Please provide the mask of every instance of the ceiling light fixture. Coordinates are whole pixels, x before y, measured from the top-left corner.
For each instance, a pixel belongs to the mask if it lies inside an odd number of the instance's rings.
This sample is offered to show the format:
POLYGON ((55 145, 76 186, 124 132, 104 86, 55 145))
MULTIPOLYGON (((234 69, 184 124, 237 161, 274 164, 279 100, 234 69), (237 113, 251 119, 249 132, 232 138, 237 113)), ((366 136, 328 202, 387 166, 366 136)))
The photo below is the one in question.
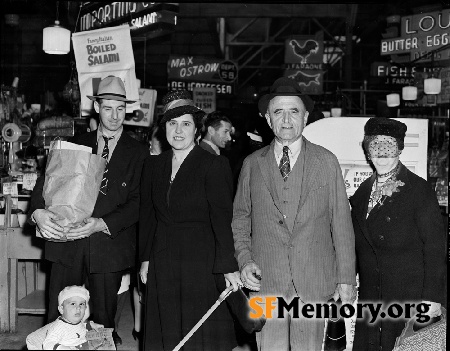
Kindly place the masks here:
POLYGON ((59 15, 59 0, 56 3, 57 10, 56 11, 56 19, 54 25, 47 27, 43 29, 43 50, 48 54, 52 54, 61 55, 69 53, 70 49, 70 36, 71 32, 67 29, 61 26, 58 19, 59 15))

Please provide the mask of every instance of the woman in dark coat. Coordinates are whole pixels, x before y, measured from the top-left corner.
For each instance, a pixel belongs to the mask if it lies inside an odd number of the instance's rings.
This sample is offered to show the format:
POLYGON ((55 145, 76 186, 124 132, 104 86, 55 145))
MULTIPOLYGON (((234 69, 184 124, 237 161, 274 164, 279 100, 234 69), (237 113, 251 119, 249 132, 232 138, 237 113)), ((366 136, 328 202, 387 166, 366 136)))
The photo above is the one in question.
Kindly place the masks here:
MULTIPOLYGON (((428 314, 432 317, 440 315, 441 303, 445 303, 446 250, 447 242, 445 228, 435 193, 426 181, 409 170, 399 160, 399 156, 404 147, 404 139, 407 127, 404 123, 386 118, 371 118, 365 126, 364 148, 376 171, 372 176, 362 183, 350 200, 352 207, 352 218, 355 231, 355 241, 359 278, 359 304, 370 301, 383 303, 384 312, 390 303, 417 303, 426 302, 431 306, 428 314)), ((358 351, 373 350, 389 351, 393 349, 396 340, 405 326, 405 319, 389 320, 385 319, 372 324, 357 319, 353 349, 358 351)), ((413 307, 411 317, 416 313, 413 307)))
MULTIPOLYGON (((166 111, 160 123, 166 131, 166 135, 172 149, 150 159, 143 171, 140 214, 141 278, 147 285, 144 344, 144 349, 149 351, 172 350, 201 318, 216 301, 223 290, 232 283, 235 291, 241 283, 237 263, 234 257, 234 246, 231 228, 232 212, 232 175, 227 159, 212 155, 194 143, 204 112, 195 107, 187 91, 169 92, 163 99, 166 111)), ((202 351, 231 350, 236 344, 232 318, 224 302, 214 312, 184 346, 183 350, 202 351)))

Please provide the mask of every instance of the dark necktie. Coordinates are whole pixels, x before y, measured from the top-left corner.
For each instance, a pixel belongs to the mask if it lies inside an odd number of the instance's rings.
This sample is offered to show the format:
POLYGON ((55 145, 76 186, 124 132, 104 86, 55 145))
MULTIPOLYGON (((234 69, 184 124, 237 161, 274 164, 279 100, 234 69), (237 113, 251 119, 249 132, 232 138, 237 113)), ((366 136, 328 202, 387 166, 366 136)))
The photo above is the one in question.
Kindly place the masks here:
POLYGON ((290 171, 291 171, 290 166, 289 153, 288 155, 289 150, 288 146, 284 146, 283 149, 283 155, 280 161, 279 168, 284 181, 286 181, 289 175, 290 171))
POLYGON ((108 166, 109 149, 108 142, 113 138, 111 137, 109 138, 105 136, 102 136, 104 140, 105 144, 101 155, 106 161, 105 171, 104 172, 101 184, 100 191, 103 195, 106 195, 107 191, 108 179, 107 180, 108 166))

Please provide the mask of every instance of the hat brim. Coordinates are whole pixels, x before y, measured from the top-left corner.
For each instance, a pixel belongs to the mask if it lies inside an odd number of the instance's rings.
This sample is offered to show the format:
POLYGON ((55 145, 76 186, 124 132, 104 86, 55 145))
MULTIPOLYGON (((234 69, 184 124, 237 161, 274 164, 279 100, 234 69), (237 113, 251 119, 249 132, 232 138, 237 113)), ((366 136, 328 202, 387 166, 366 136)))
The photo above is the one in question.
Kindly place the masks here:
POLYGON ((291 92, 284 92, 280 93, 272 93, 264 95, 261 97, 258 103, 258 108, 260 112, 260 114, 264 117, 267 111, 270 100, 274 98, 276 96, 298 96, 302 101, 305 106, 305 108, 307 112, 311 112, 313 110, 314 106, 314 101, 307 95, 295 92, 289 93, 291 92))
POLYGON ((101 94, 103 95, 89 96, 87 94, 87 97, 91 100, 95 101, 98 99, 114 100, 121 101, 128 103, 134 103, 137 101, 133 100, 129 100, 124 97, 115 95, 105 94, 101 94))
POLYGON ((185 106, 181 106, 170 109, 164 113, 164 114, 160 121, 160 124, 163 124, 170 120, 181 116, 187 114, 191 114, 195 117, 198 118, 202 118, 206 113, 202 110, 194 106, 188 105, 183 105, 185 106))

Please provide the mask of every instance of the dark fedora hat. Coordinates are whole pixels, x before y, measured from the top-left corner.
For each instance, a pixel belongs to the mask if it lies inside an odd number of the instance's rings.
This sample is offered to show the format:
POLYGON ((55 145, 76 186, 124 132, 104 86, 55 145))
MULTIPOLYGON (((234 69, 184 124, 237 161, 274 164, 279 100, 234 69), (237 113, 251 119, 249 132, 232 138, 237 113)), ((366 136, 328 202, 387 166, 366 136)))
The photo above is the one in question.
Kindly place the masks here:
POLYGON ((176 90, 168 93, 163 97, 162 102, 164 106, 163 109, 163 116, 160 121, 160 124, 163 124, 168 121, 186 114, 192 114, 195 120, 196 120, 196 124, 201 122, 202 119, 206 113, 202 110, 195 106, 194 102, 191 97, 190 93, 186 90, 176 90))
POLYGON ((95 101, 97 98, 111 100, 123 101, 127 103, 134 103, 135 101, 126 99, 126 92, 124 84, 121 78, 114 76, 110 75, 102 79, 99 84, 97 92, 97 95, 91 96, 87 95, 88 98, 95 101))
POLYGON ((281 77, 276 80, 271 86, 269 94, 263 95, 260 99, 258 103, 258 107, 261 114, 263 117, 266 113, 269 105, 270 100, 276 96, 298 96, 302 101, 305 106, 307 112, 311 112, 314 106, 314 101, 307 95, 303 94, 299 86, 299 83, 293 79, 286 77, 281 77))
POLYGON ((405 138, 407 127, 405 123, 390 118, 382 117, 374 117, 369 119, 366 123, 364 127, 364 133, 366 136, 381 135, 388 136, 399 139, 403 140, 405 138))

